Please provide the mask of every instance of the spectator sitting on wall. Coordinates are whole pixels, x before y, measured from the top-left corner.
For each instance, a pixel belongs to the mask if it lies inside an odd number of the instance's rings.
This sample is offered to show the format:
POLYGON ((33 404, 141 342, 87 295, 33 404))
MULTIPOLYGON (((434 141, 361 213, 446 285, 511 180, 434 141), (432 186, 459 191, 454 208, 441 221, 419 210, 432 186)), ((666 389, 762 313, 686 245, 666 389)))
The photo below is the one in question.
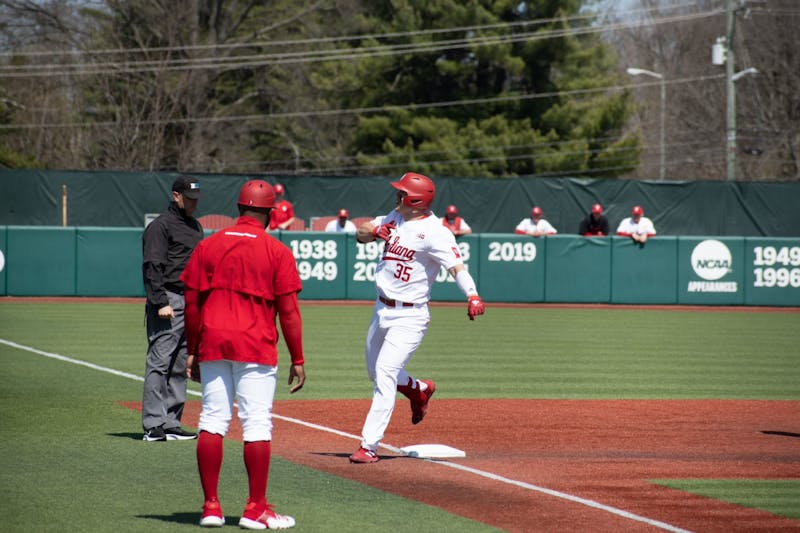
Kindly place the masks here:
POLYGON ((463 235, 471 234, 472 232, 471 228, 462 217, 458 216, 458 208, 454 205, 447 206, 445 217, 442 218, 442 224, 446 227, 457 237, 463 235))
POLYGON ((536 237, 551 235, 557 234, 557 230, 545 219, 543 217, 543 210, 538 206, 534 206, 531 211, 531 217, 523 219, 516 227, 514 233, 536 237))
POLYGON ((643 208, 637 205, 632 208, 632 216, 624 219, 620 223, 617 229, 617 235, 631 237, 633 241, 643 244, 647 241, 648 237, 655 236, 656 231, 651 220, 643 215, 643 208))
POLYGON ((269 226, 269 230, 287 230, 295 220, 295 215, 292 203, 284 198, 285 192, 285 187, 281 184, 274 185, 275 199, 275 206, 272 210, 269 226))
POLYGON ((607 219, 603 214, 603 208, 601 204, 597 203, 592 206, 591 212, 581 221, 578 234, 585 236, 605 236, 609 234, 609 224, 607 219))
POLYGON ((328 222, 325 228, 324 232, 349 233, 355 233, 357 229, 353 222, 349 220, 349 211, 343 208, 339 210, 337 218, 328 222))

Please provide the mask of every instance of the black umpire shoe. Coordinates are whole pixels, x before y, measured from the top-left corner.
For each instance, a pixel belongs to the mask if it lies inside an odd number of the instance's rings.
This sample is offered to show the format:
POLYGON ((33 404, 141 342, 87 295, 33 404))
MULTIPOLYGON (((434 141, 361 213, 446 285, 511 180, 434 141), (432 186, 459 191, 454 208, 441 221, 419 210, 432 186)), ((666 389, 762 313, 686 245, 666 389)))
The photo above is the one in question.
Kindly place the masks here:
POLYGON ((142 440, 147 442, 162 441, 166 441, 167 437, 163 428, 159 426, 160 427, 151 428, 146 431, 143 436, 142 440))
POLYGON ((165 434, 166 440, 191 440, 197 438, 197 433, 195 433, 183 430, 181 427, 165 428, 162 432, 165 434))

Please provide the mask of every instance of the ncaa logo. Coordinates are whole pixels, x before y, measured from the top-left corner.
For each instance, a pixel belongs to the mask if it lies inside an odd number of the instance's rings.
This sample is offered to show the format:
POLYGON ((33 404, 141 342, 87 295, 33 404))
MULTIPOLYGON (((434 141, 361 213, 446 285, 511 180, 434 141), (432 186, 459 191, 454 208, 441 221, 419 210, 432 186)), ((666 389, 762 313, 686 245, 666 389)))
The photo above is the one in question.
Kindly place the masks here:
POLYGON ((691 255, 691 265, 697 275, 702 279, 712 281, 717 280, 723 277, 731 271, 732 261, 732 256, 730 251, 725 244, 717 240, 706 240, 698 244, 694 249, 691 255))

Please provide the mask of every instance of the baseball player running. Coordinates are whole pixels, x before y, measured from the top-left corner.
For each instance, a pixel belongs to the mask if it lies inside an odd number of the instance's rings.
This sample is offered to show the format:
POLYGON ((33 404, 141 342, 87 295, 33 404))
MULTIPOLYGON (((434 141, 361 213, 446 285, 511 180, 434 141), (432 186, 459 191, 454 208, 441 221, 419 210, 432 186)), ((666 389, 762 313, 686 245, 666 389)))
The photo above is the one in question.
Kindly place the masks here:
POLYGON ((397 191, 396 208, 388 214, 365 223, 358 229, 357 240, 365 244, 379 238, 385 241, 384 251, 375 273, 377 298, 367 336, 365 355, 368 374, 373 384, 373 400, 362 430, 361 446, 349 458, 352 463, 373 463, 378 461, 377 449, 391 418, 398 390, 410 400, 413 424, 419 423, 425 417, 430 399, 437 389, 433 380, 418 380, 408 374, 405 368, 424 337, 430 320, 428 305, 431 287, 442 266, 454 277, 458 287, 468 297, 467 314, 471 320, 485 312, 485 305, 478 295, 473 278, 464 267, 454 236, 429 209, 435 194, 435 186, 427 176, 406 172, 399 181, 390 183, 397 191))

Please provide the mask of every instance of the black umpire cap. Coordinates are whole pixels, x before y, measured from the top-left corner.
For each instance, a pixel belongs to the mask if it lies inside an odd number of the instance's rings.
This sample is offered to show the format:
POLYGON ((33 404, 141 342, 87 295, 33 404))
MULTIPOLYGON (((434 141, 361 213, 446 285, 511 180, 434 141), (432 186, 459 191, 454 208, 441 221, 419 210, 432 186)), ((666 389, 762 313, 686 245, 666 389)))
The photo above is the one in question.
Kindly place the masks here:
POLYGON ((172 186, 172 191, 177 192, 190 199, 199 199, 201 195, 200 185, 197 179, 193 177, 185 175, 177 177, 172 186))

